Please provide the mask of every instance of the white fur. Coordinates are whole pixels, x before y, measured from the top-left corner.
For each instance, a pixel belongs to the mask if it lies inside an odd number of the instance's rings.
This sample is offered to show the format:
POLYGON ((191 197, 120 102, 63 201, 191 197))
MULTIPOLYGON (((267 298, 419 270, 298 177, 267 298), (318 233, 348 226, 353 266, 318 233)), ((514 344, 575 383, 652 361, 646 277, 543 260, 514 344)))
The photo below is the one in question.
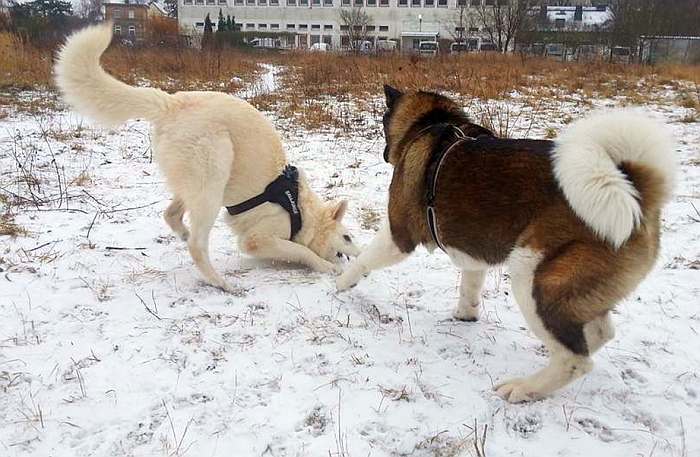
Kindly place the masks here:
POLYGON ((643 164, 659 172, 665 181, 665 200, 670 198, 674 184, 675 166, 672 142, 664 126, 659 124, 644 116, 628 110, 616 110, 595 114, 574 123, 557 139, 554 154, 554 172, 566 198, 576 214, 600 237, 618 248, 628 239, 641 220, 642 212, 639 193, 617 166, 624 161, 643 164))
MULTIPOLYGON (((167 224, 182 238, 187 240, 190 253, 197 267, 208 283, 229 290, 233 290, 212 266, 209 257, 209 233, 222 207, 239 203, 262 192, 268 184, 278 176, 287 162, 281 140, 271 123, 247 102, 222 93, 206 92, 181 92, 171 95, 156 89, 131 87, 112 78, 100 67, 99 58, 111 41, 111 25, 105 24, 86 28, 71 36, 60 53, 56 67, 56 81, 66 100, 78 111, 104 124, 115 125, 132 118, 144 118, 152 122, 153 132, 154 156, 175 198, 164 214, 167 224), (184 226, 182 219, 186 210, 190 216, 190 229, 184 226)), ((302 216, 302 228, 291 243, 288 239, 290 234, 289 215, 278 205, 267 203, 235 217, 227 216, 227 222, 238 236, 241 249, 252 256, 288 262, 300 262, 318 271, 329 272, 335 270, 336 253, 357 255, 359 250, 350 242, 344 240, 345 229, 340 222, 346 207, 345 203, 324 203, 308 186, 305 177, 301 172, 299 187, 299 206, 302 216)))
POLYGON ((99 64, 99 58, 109 45, 112 39, 111 22, 96 26, 85 28, 71 36, 69 40, 59 53, 55 67, 56 82, 63 94, 65 100, 79 112, 107 126, 115 126, 134 118, 154 119, 168 109, 174 101, 170 95, 158 89, 132 87, 113 78, 104 71, 99 64))

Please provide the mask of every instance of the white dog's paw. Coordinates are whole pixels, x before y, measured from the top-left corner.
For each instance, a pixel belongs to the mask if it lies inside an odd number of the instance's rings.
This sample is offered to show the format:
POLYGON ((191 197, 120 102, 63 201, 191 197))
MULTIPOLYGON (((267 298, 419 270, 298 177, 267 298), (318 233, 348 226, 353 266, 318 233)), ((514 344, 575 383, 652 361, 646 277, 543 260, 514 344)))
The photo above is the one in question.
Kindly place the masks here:
POLYGON ((455 319, 462 321, 474 322, 479 319, 479 303, 472 305, 464 305, 460 304, 453 310, 452 315, 455 319))
POLYGON ((351 268, 349 268, 341 275, 336 279, 336 286, 338 291, 343 291, 353 287, 359 282, 363 275, 357 273, 351 268))
POLYGON ((540 399, 544 397, 537 389, 528 378, 515 378, 498 384, 494 388, 494 389, 499 397, 511 403, 516 403, 527 402, 540 399))
POLYGON ((324 260, 319 260, 319 262, 313 266, 315 271, 322 273, 340 273, 341 269, 340 265, 324 260))

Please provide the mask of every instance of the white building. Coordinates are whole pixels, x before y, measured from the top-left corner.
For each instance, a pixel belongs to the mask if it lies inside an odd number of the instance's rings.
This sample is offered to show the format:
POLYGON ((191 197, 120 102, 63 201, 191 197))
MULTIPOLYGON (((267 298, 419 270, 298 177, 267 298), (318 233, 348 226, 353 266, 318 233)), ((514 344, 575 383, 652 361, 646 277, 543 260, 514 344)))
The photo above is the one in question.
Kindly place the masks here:
POLYGON ((605 5, 595 6, 551 6, 533 7, 533 14, 542 14, 541 8, 546 8, 546 16, 551 28, 561 30, 596 30, 604 27, 614 18, 609 6, 605 5))
POLYGON ((361 7, 372 19, 372 25, 366 26, 366 34, 369 41, 392 39, 398 41, 403 50, 415 49, 421 41, 440 39, 453 40, 458 34, 457 28, 464 27, 464 36, 480 32, 473 13, 478 2, 485 1, 488 5, 491 0, 179 0, 179 21, 181 30, 202 33, 205 17, 208 13, 215 26, 220 8, 225 16, 231 15, 240 26, 242 31, 277 32, 291 32, 284 39, 288 46, 306 48, 321 41, 330 44, 333 50, 348 46, 347 30, 340 20, 340 10, 344 8, 361 7), (464 9, 466 19, 460 21, 460 8, 464 9))

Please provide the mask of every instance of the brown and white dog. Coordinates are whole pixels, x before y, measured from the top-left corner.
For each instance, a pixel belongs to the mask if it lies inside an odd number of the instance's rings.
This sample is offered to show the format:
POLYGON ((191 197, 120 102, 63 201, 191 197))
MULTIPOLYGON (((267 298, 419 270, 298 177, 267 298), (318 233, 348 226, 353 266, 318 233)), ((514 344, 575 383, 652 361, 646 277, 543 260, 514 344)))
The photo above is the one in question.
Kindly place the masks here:
POLYGON ((367 272, 403 261, 420 244, 432 249, 440 245, 462 271, 459 301, 453 315, 459 320, 475 320, 479 317, 480 293, 488 267, 505 263, 509 267, 514 296, 531 330, 544 342, 550 353, 549 365, 532 375, 499 383, 495 388, 498 394, 512 403, 544 397, 588 372, 592 367, 590 356, 614 336, 609 314, 614 305, 631 292, 648 273, 656 260, 659 244, 661 207, 671 198, 675 165, 672 143, 662 127, 642 116, 624 110, 599 114, 576 122, 555 141, 500 139, 470 121, 458 104, 445 97, 427 92, 403 93, 386 85, 387 110, 383 120, 386 140, 385 159, 395 166, 389 192, 388 223, 336 281, 339 291, 355 285, 367 272))
MULTIPOLYGON (((155 88, 131 87, 113 78, 100 67, 99 58, 113 39, 110 23, 83 29, 70 37, 60 53, 56 65, 56 81, 66 101, 79 112, 107 126, 116 126, 129 119, 140 118, 151 122, 155 158, 174 197, 164 216, 171 229, 187 242, 192 259, 207 282, 228 291, 235 290, 212 266, 209 256, 209 234, 222 207, 237 205, 261 193, 286 170, 287 162, 280 137, 266 117, 245 101, 223 93, 211 92, 181 92, 169 94, 155 88), (189 212, 190 230, 183 223, 183 214, 189 212)), ((353 243, 341 221, 346 211, 347 202, 324 202, 315 194, 302 174, 298 177, 298 197, 292 201, 296 213, 301 215, 301 227, 295 234, 290 215, 281 205, 267 202, 234 216, 226 214, 226 221, 237 235, 240 247, 245 252, 256 257, 304 264, 318 271, 333 272, 340 268, 333 262, 343 255, 357 255, 360 251, 353 243)))

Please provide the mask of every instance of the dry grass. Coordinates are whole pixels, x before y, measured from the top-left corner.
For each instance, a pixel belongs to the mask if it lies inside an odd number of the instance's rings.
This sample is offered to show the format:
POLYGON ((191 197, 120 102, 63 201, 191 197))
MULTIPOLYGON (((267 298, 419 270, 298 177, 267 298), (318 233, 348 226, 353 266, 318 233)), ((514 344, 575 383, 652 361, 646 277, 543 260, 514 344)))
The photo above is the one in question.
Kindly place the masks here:
POLYGON ((11 236, 9 237, 26 236, 28 231, 22 227, 18 225, 14 222, 14 217, 9 214, 10 213, 6 213, 0 216, 0 236, 11 236))
MULTIPOLYGON (((228 49, 203 53, 193 49, 161 47, 145 48, 130 48, 119 46, 112 46, 105 54, 103 61, 105 68, 120 79, 130 84, 142 84, 146 82, 169 91, 213 89, 225 91, 234 91, 239 89, 259 71, 257 55, 228 49)), ((37 48, 8 32, 0 32, 0 88, 26 89, 47 88, 52 87, 53 50, 37 48)))

